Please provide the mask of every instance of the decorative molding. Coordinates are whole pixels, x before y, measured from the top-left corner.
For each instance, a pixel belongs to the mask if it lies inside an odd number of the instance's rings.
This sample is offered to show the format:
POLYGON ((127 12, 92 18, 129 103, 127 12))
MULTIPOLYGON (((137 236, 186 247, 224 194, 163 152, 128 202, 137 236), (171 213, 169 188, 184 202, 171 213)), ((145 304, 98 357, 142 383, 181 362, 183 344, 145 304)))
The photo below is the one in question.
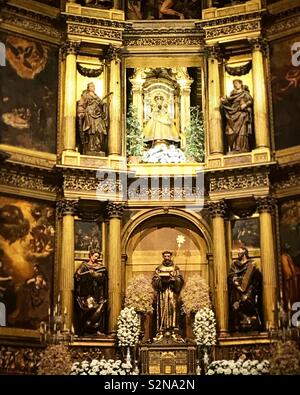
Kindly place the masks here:
POLYGON ((227 210, 227 205, 225 201, 226 200, 220 200, 222 201, 210 202, 209 201, 208 206, 210 214, 212 218, 220 217, 224 218, 226 216, 227 210))
POLYGON ((130 26, 127 22, 98 18, 94 18, 85 16, 73 15, 67 14, 66 17, 67 23, 74 24, 86 25, 94 26, 97 28, 103 28, 120 29, 124 30, 126 26, 130 26))
POLYGON ((252 31, 256 31, 261 29, 261 25, 260 21, 252 21, 250 22, 246 22, 237 24, 233 24, 225 26, 214 28, 206 31, 206 39, 216 38, 222 36, 227 36, 236 34, 247 33, 252 31))
POLYGON ((97 191, 97 193, 109 194, 110 193, 118 193, 122 191, 122 185, 120 180, 113 180, 109 178, 105 180, 96 177, 95 172, 85 171, 77 174, 75 173, 71 174, 71 173, 64 174, 64 182, 63 186, 65 191, 74 191, 78 192, 85 191, 85 192, 92 191, 97 191))
POLYGON ((230 65, 225 65, 225 69, 228 74, 232 76, 240 76, 245 75, 249 73, 252 67, 252 61, 248 61, 245 65, 236 67, 228 66, 230 65))
POLYGON ((95 69, 91 69, 84 67, 78 63, 77 64, 77 69, 80 75, 90 78, 96 78, 100 76, 103 73, 104 69, 104 65, 102 64, 100 68, 95 69))
POLYGON ((121 219, 123 215, 124 211, 124 205, 121 203, 112 202, 108 202, 106 208, 106 212, 108 219, 115 218, 121 219))
POLYGON ((58 42, 62 39, 63 33, 57 21, 56 16, 54 17, 47 16, 37 13, 32 10, 31 11, 8 4, 7 4, 1 9, 2 15, 2 24, 10 25, 15 28, 20 28, 28 31, 28 35, 33 35, 33 33, 43 34, 41 35, 48 36, 53 42, 53 39, 58 42))
POLYGON ((280 13, 275 16, 271 16, 270 19, 269 24, 266 28, 267 35, 270 36, 279 34, 295 28, 299 28, 300 24, 300 7, 295 7, 280 13))
POLYGON ((210 192, 215 192, 232 191, 242 189, 249 189, 266 187, 270 187, 270 182, 269 177, 267 172, 261 172, 263 173, 245 174, 241 174, 233 175, 231 174, 220 177, 210 177, 210 192))
MULTIPOLYGON (((124 46, 130 47, 137 46, 195 46, 202 46, 204 42, 203 37, 192 36, 188 36, 182 37, 178 36, 174 37, 175 36, 163 37, 165 36, 159 37, 141 37, 133 36, 135 37, 126 36, 124 39, 124 46)), ((162 33, 157 33, 160 35, 162 33)))
POLYGON ((11 167, 5 168, 1 166, 0 173, 0 184, 17 188, 18 189, 27 189, 42 192, 46 192, 57 193, 59 186, 53 183, 46 179, 46 175, 42 171, 38 170, 33 171, 32 169, 25 170, 25 168, 11 167))
POLYGON ((56 209, 58 218, 61 218, 66 215, 75 215, 77 211, 78 207, 78 200, 71 200, 63 199, 56 202, 56 209))
POLYGON ((255 199, 257 204, 257 208, 259 213, 268 213, 273 214, 277 203, 276 199, 272 196, 266 196, 264 197, 256 197, 255 199))
POLYGON ((97 26, 82 25, 76 24, 68 24, 67 31, 68 34, 73 34, 81 36, 96 37, 104 39, 109 39, 121 41, 122 39, 122 31, 119 30, 107 29, 97 26))

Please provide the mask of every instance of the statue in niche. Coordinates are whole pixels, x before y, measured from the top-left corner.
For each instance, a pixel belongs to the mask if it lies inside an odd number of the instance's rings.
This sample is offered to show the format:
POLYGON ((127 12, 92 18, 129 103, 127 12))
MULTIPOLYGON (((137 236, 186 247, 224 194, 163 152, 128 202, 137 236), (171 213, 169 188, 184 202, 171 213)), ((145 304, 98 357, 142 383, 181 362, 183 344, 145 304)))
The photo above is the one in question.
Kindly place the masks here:
POLYGON ((95 83, 89 83, 86 90, 84 90, 77 104, 77 116, 78 120, 80 137, 82 148, 82 153, 85 155, 105 156, 107 141, 107 137, 109 125, 109 106, 104 101, 108 96, 102 99, 95 93, 95 83))
POLYGON ((174 121, 169 114, 167 101, 165 97, 161 94, 156 94, 153 99, 151 104, 152 110, 149 121, 146 124, 143 131, 144 139, 145 142, 152 142, 154 145, 159 142, 179 142, 180 140, 178 131, 175 125, 174 121))
POLYGON ((174 263, 172 259, 172 254, 169 250, 162 253, 163 260, 162 264, 158 266, 152 279, 152 283, 153 287, 156 292, 156 318, 157 340, 163 336, 168 330, 175 338, 178 333, 178 316, 179 312, 178 299, 179 295, 184 283, 184 281, 179 269, 174 263))
POLYGON ((231 267, 228 277, 229 306, 230 312, 230 318, 231 329, 234 331, 256 331, 262 328, 261 310, 262 288, 262 277, 260 272, 256 267, 254 261, 249 258, 248 248, 242 247, 238 251, 238 260, 234 261, 231 267))
POLYGON ((253 132, 253 99, 247 86, 243 84, 242 80, 236 78, 233 82, 234 87, 229 96, 221 97, 221 110, 224 116, 226 124, 225 128, 225 132, 227 139, 229 149, 228 153, 241 153, 250 151, 250 142, 253 132))
POLYGON ((102 256, 96 251, 91 250, 89 254, 89 262, 83 262, 76 271, 75 276, 75 294, 76 306, 78 313, 78 335, 93 334, 103 334, 105 331, 106 321, 106 310, 108 294, 108 280, 107 271, 102 261, 102 256))

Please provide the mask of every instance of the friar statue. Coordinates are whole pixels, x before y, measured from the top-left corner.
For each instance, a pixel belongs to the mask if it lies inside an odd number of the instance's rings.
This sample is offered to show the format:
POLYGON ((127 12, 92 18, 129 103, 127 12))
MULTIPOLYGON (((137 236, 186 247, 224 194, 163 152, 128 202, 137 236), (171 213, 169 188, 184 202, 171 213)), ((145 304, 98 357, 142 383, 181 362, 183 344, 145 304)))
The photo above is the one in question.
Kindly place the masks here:
POLYGON ((78 329, 77 331, 79 335, 94 334, 102 334, 105 332, 108 291, 108 278, 106 268, 102 261, 102 255, 97 251, 90 250, 88 262, 83 262, 76 271, 75 276, 75 292, 76 306, 78 321, 78 329))
POLYGON ((153 288, 156 292, 156 323, 157 335, 163 335, 167 330, 174 334, 178 331, 178 315, 179 311, 178 302, 178 298, 184 282, 183 278, 178 267, 174 263, 172 259, 172 252, 168 251, 162 252, 163 261, 156 269, 152 281, 153 288))
POLYGON ((87 155, 104 156, 106 150, 108 129, 109 127, 109 109, 108 104, 104 100, 111 95, 110 94, 102 99, 95 92, 95 83, 89 83, 86 90, 83 91, 80 99, 77 104, 77 115, 80 137, 82 148, 82 154, 87 155))
POLYGON ((228 277, 229 304, 230 314, 230 325, 232 331, 256 331, 262 329, 262 307, 261 303, 262 299, 262 276, 254 261, 249 258, 248 248, 242 247, 238 251, 238 258, 232 265, 228 277))

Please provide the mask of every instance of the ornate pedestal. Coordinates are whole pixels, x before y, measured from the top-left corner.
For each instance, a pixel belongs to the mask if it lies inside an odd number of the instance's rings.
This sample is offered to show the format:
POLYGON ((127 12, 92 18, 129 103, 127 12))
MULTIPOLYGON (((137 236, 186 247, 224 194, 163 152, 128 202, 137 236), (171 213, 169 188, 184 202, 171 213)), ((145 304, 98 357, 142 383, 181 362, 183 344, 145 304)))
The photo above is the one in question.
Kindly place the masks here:
POLYGON ((140 355, 141 367, 140 373, 143 375, 176 375, 174 374, 187 375, 196 374, 196 359, 197 345, 192 341, 179 341, 165 335, 163 338, 156 342, 149 344, 141 345, 139 351, 140 355))

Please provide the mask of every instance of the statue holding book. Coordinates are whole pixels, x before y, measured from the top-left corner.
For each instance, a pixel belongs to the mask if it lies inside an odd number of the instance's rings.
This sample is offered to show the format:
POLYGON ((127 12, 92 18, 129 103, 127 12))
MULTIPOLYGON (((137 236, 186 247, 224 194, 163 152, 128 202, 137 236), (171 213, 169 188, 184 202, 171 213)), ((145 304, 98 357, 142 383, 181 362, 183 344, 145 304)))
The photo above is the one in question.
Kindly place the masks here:
POLYGON ((241 247, 238 251, 238 260, 234 261, 231 267, 228 277, 229 305, 231 330, 239 332, 242 331, 256 331, 261 329, 262 325, 261 303, 262 289, 262 277, 253 260, 249 259, 249 254, 247 248, 241 247))

